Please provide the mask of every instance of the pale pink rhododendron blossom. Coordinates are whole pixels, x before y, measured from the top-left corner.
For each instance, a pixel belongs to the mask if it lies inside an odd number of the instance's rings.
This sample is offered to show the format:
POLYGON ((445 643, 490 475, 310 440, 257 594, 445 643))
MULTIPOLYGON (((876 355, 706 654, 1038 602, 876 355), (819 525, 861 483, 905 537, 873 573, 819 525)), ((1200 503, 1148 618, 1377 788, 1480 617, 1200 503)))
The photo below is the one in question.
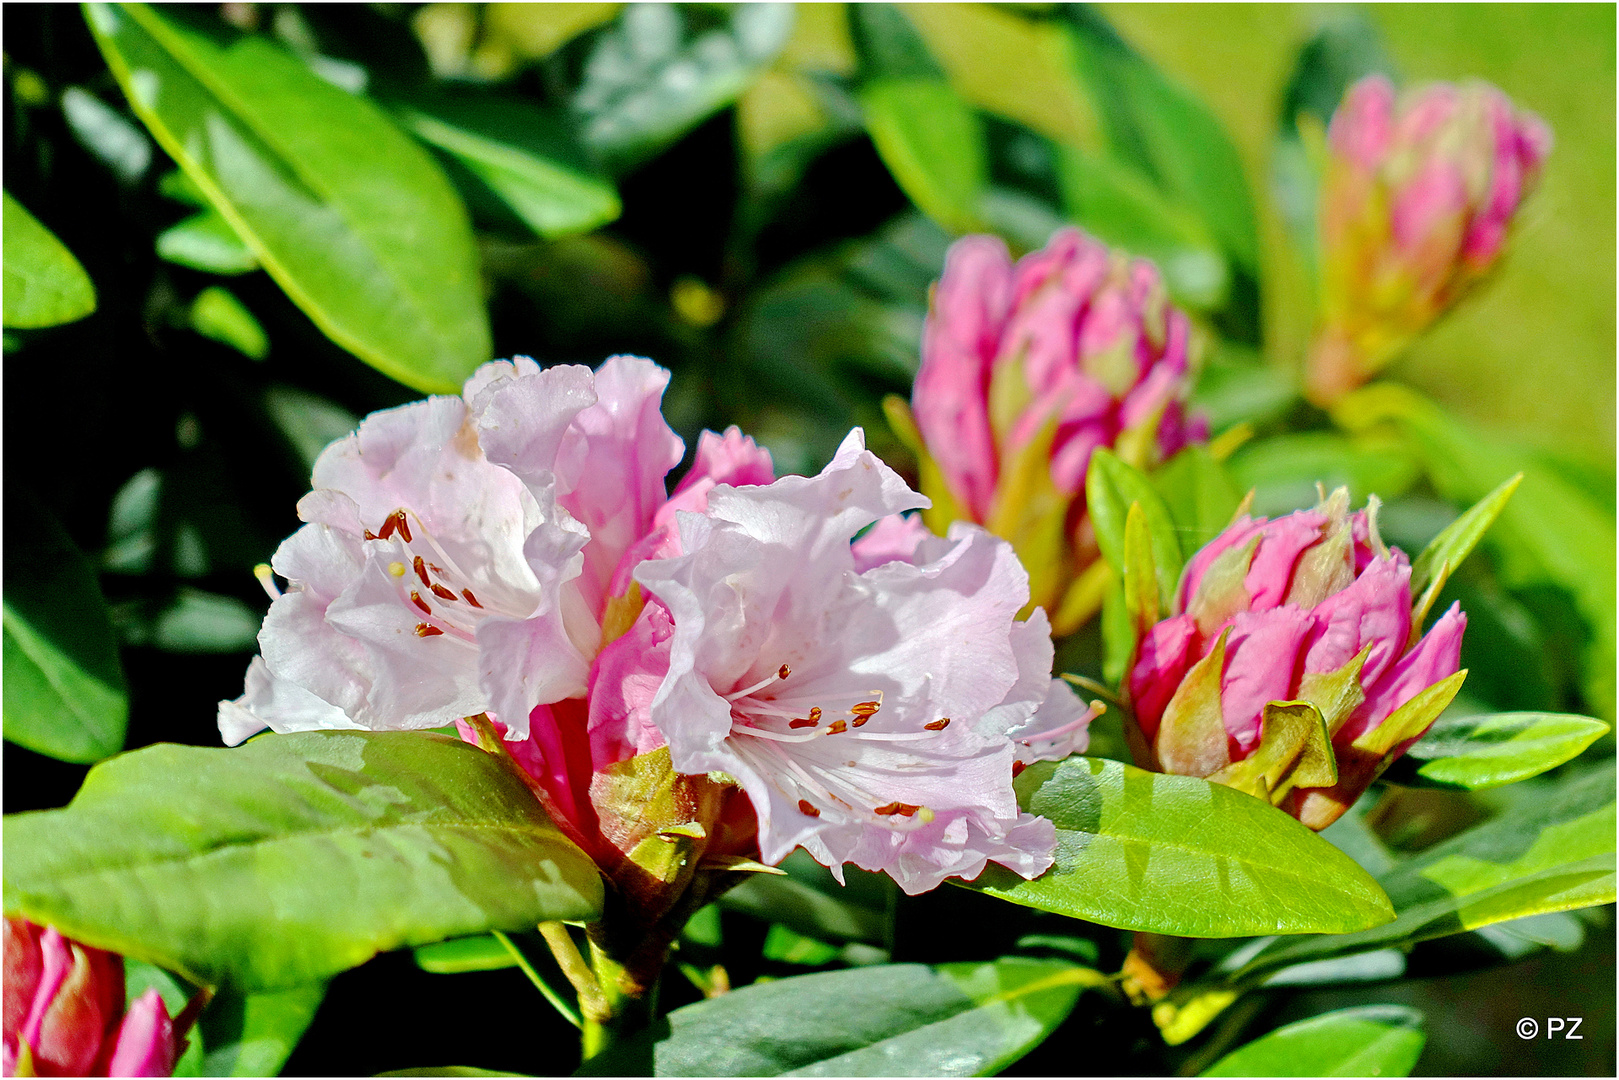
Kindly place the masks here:
POLYGON ((1503 92, 1485 83, 1431 84, 1398 95, 1389 79, 1374 74, 1352 85, 1332 119, 1328 134, 1328 158, 1318 212, 1322 291, 1322 323, 1307 366, 1306 390, 1314 401, 1327 405, 1368 379, 1488 274, 1503 253, 1513 221, 1538 182, 1553 139, 1538 116, 1517 108, 1503 92))
POLYGON ((682 555, 640 564, 635 577, 673 616, 666 673, 650 705, 651 718, 668 739, 674 766, 684 772, 726 772, 748 792, 758 817, 761 858, 774 863, 799 845, 837 873, 845 862, 889 873, 909 893, 932 889, 948 876, 975 877, 990 859, 1032 878, 1052 864, 1053 824, 1018 810, 1011 783, 1019 750, 1007 735, 1038 726, 1034 715, 1049 698, 1073 734, 1053 737, 1041 752, 1083 744, 1084 713, 1066 687, 1049 679, 1052 646, 1043 619, 1020 624, 1015 617, 1027 600, 1027 578, 1008 544, 975 527, 957 525, 947 539, 927 538, 909 554, 860 571, 850 545, 857 532, 879 519, 926 503, 870 452, 857 428, 818 477, 785 477, 766 487, 713 490, 706 514, 678 514, 682 555))
POLYGON ((272 605, 242 699, 220 704, 220 731, 234 744, 261 727, 397 730, 456 723, 471 742, 487 720, 557 823, 611 874, 645 837, 635 814, 623 805, 627 774, 664 748, 708 812, 706 858, 737 859, 760 848, 772 863, 801 843, 824 861, 888 869, 908 889, 930 888, 949 874, 977 874, 988 857, 1030 875, 1050 865, 1053 827, 1018 811, 1010 784, 1020 764, 1082 750, 1091 713, 1050 672, 1052 649, 1044 613, 1016 622, 1028 583, 1009 546, 974 527, 903 542, 877 566, 858 567, 849 541, 874 520, 927 503, 864 449, 858 432, 822 476, 776 478, 768 453, 736 430, 701 436, 691 467, 670 495, 663 485, 684 449, 659 412, 668 373, 645 360, 616 356, 595 372, 573 366, 541 370, 529 360, 485 365, 462 393, 376 414, 322 455, 300 513, 308 523, 278 550, 274 567, 289 583, 272 605), (692 741, 711 721, 712 703, 692 688, 710 677, 727 708, 744 710, 778 692, 721 682, 767 661, 763 653, 740 660, 751 639, 792 646, 769 667, 778 683, 825 697, 805 712, 820 733, 848 733, 822 765, 849 774, 831 781, 842 799, 885 770, 900 778, 885 797, 856 812, 828 801, 818 819, 792 801, 784 815, 774 792, 833 742, 788 753, 783 772, 706 764, 692 741), (729 584, 756 582, 731 612, 713 610, 729 584), (752 801, 738 800, 710 772, 735 777, 752 801), (831 632, 829 617, 863 628, 855 635, 831 632), (669 574, 714 574, 703 587, 669 574), (751 604, 769 592, 780 602, 764 609, 751 604))
POLYGON ((922 464, 922 490, 934 503, 924 516, 932 530, 943 533, 952 519, 977 522, 1011 541, 1031 574, 1033 602, 1053 612, 1059 633, 1070 633, 1096 606, 1077 597, 1064 604, 1076 578, 1099 557, 1085 511, 1084 485, 1091 454, 1108 447, 1136 467, 1148 468, 1207 435, 1205 422, 1187 417, 1184 402, 1190 388, 1190 323, 1169 301, 1162 278, 1154 264, 1118 254, 1075 228, 1058 231, 1045 247, 1014 262, 999 238, 974 234, 953 244, 931 300, 911 405, 922 464))
POLYGON ((151 988, 126 1009, 123 957, 67 939, 54 929, 8 915, 4 927, 4 1075, 145 1077, 172 1075, 181 1044, 158 990, 151 988))
POLYGON ((1207 777, 1269 799, 1313 828, 1324 828, 1342 814, 1382 771, 1426 731, 1460 686, 1459 656, 1466 619, 1454 603, 1424 635, 1410 589, 1411 566, 1403 551, 1385 546, 1377 531, 1375 507, 1351 514, 1343 488, 1316 506, 1273 521, 1242 516, 1194 556, 1184 572, 1171 616, 1155 624, 1139 643, 1126 686, 1151 767, 1167 772, 1207 777))

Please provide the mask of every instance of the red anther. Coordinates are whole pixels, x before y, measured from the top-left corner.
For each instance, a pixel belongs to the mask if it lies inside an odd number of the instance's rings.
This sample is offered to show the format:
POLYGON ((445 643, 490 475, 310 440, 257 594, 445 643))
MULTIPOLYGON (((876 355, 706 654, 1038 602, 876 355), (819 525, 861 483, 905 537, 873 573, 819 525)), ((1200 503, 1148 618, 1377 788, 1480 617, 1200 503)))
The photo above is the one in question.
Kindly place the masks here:
POLYGON ((432 583, 431 588, 432 592, 437 596, 443 599, 453 601, 458 599, 454 592, 439 583, 432 583))
POLYGON ((814 727, 818 725, 818 719, 814 718, 796 718, 789 721, 789 728, 795 728, 814 727))
POLYGON ((430 607, 422 599, 414 589, 411 593, 411 602, 416 606, 424 613, 430 615, 432 614, 430 607))
POLYGON ((925 730, 935 731, 942 730, 950 724, 951 720, 947 717, 924 725, 925 730))
POLYGON ((826 730, 826 734, 840 734, 845 732, 849 729, 846 721, 840 719, 833 722, 826 730))
POLYGON ((822 710, 819 706, 811 708, 809 715, 809 719, 818 723, 822 715, 822 710))
POLYGON ((426 623, 418 623, 415 628, 416 634, 423 638, 442 635, 444 631, 436 627, 426 623))
POLYGON ((869 715, 858 715, 851 725, 857 728, 862 726, 868 722, 871 716, 869 715))
POLYGON ((397 524, 397 530, 407 544, 412 541, 412 536, 407 522, 405 510, 401 509, 396 511, 393 517, 397 524))
POLYGON ((851 708, 850 712, 854 715, 868 718, 880 710, 880 702, 872 701, 858 703, 851 708))
POLYGON ((874 808, 874 813, 883 816, 889 816, 897 814, 907 817, 913 816, 922 808, 918 805, 906 804, 898 801, 874 808))
POLYGON ((791 673, 790 665, 784 664, 778 669, 778 678, 785 680, 791 673))
POLYGON ((382 539, 377 534, 368 529, 363 530, 364 538, 366 541, 382 539))
POLYGON ((801 799, 798 802, 798 807, 801 812, 808 816, 817 817, 821 816, 821 811, 807 800, 801 799))
POLYGON ((483 607, 469 589, 463 589, 461 593, 462 597, 472 606, 480 609, 483 607))
POLYGON ((413 567, 415 572, 425 587, 431 587, 432 583, 426 571, 423 558, 418 555, 413 559, 413 567))
POLYGON ((391 515, 384 520, 380 528, 376 539, 387 539, 391 537, 398 527, 397 515, 391 515))
POLYGON ((1026 764, 1020 761, 1015 761, 1012 770, 1012 775, 1014 779, 1026 768, 1026 764))

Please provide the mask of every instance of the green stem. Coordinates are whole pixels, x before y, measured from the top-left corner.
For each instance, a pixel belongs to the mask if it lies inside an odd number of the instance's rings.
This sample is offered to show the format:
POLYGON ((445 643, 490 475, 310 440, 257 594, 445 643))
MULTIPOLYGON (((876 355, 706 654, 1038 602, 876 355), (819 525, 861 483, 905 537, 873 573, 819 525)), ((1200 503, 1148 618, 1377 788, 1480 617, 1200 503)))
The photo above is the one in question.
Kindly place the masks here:
POLYGON ((595 1057, 616 1042, 626 1039, 649 1025, 655 1013, 657 993, 657 983, 633 993, 636 982, 621 964, 592 942, 591 952, 594 974, 605 1004, 605 1014, 597 1016, 587 1014, 582 1032, 582 1055, 585 1060, 595 1057))
POLYGON ((545 922, 538 925, 539 931, 551 950, 563 974, 573 986, 578 996, 580 1010, 588 1032, 590 1022, 605 1019, 610 1015, 611 1007, 600 983, 579 952, 565 925, 559 922, 545 922))

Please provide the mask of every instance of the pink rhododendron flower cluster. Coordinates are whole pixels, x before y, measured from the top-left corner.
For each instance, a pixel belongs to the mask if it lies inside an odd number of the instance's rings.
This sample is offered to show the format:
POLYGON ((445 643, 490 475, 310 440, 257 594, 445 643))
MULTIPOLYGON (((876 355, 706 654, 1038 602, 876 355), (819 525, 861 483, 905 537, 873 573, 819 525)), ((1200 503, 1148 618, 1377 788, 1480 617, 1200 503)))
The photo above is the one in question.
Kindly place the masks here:
POLYGON ((158 991, 151 988, 126 1009, 123 957, 70 940, 51 927, 42 927, 18 917, 6 917, 4 927, 4 1075, 144 1077, 171 1076, 181 1044, 158 991))
POLYGON ((931 302, 911 405, 922 461, 922 489, 934 503, 926 520, 939 533, 954 519, 974 521, 1011 540, 1033 578, 1033 602, 1053 612, 1059 634, 1071 631, 1096 608, 1077 597, 1064 603, 1076 577, 1098 558, 1085 513, 1084 483, 1092 451, 1113 448, 1131 464, 1145 468, 1176 453, 1188 440, 1206 437, 1206 424, 1187 419, 1190 325, 1185 315, 1170 305, 1162 278, 1152 262, 1124 257, 1074 228, 1055 233, 1046 247, 1013 263, 1001 239, 968 235, 951 248, 931 302))
POLYGON ((1483 83, 1429 85, 1398 96, 1387 78, 1373 74, 1352 86, 1332 119, 1328 135, 1329 157, 1318 210, 1323 320, 1307 369, 1306 390, 1317 403, 1329 404, 1373 375, 1488 273, 1502 253, 1512 221, 1536 185, 1551 145, 1551 133, 1536 115, 1516 108, 1502 91, 1483 83))
POLYGON ((598 370, 499 361, 479 369, 458 398, 440 397, 376 414, 322 455, 299 511, 306 524, 280 547, 272 567, 290 583, 268 612, 242 699, 220 704, 220 731, 233 744, 261 728, 402 730, 458 723, 471 741, 485 722, 527 772, 554 819, 607 869, 632 858, 647 829, 621 805, 621 777, 663 753, 703 815, 704 858, 776 862, 800 845, 837 871, 846 862, 888 872, 911 893, 979 872, 990 859, 1031 877, 1051 865, 1054 827, 1017 809, 1011 785, 1017 763, 1082 749, 1090 713, 1050 671, 1052 652, 1044 613, 1017 620, 1029 598, 1027 579, 1009 545, 972 526, 938 538, 893 515, 927 504, 852 434, 820 476, 775 478, 769 454, 736 430, 701 436, 693 465, 670 495, 664 482, 684 448, 659 411, 668 373, 645 360, 614 356, 598 370))
POLYGON ((1162 771, 1210 778, 1269 799, 1315 829, 1333 822, 1397 756, 1426 731, 1460 686, 1459 655, 1466 618, 1454 604, 1422 635, 1423 608, 1413 611, 1410 564, 1404 552, 1384 546, 1376 528, 1375 507, 1349 514, 1347 492, 1341 489, 1314 508, 1271 521, 1242 516, 1190 560, 1179 587, 1173 615, 1155 624, 1139 643, 1126 685, 1149 763, 1162 771))

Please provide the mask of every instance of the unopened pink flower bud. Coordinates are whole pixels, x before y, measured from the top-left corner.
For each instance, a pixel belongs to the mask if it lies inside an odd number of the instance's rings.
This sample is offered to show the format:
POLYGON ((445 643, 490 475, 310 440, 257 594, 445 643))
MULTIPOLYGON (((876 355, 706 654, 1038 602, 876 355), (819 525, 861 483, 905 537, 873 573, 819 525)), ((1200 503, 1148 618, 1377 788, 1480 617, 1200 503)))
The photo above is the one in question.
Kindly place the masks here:
POLYGON ((999 238, 970 235, 953 245, 933 295, 912 402, 923 492, 935 502, 926 523, 941 536, 952 520, 971 520, 1010 540, 1032 575, 1033 604, 1052 611, 1058 634, 1072 631, 1089 611, 1078 608, 1066 624, 1061 615, 1065 594, 1098 553, 1083 507, 1085 475, 1093 451, 1109 447, 1138 467, 1150 467, 1206 433, 1206 423, 1186 418, 1184 402, 1189 389, 1189 321, 1169 303, 1161 275, 1150 262, 1126 257, 1071 227, 1055 234, 1046 247, 1014 262, 999 238))
POLYGON ((1374 505, 1352 515, 1342 488, 1316 506, 1273 521, 1241 517, 1189 561, 1170 615, 1149 629, 1138 644, 1126 685, 1149 765, 1167 772, 1201 776, 1265 797, 1317 830, 1334 821, 1382 771, 1430 726, 1459 687, 1459 650, 1466 618, 1453 606, 1424 637, 1413 624, 1409 559, 1378 537, 1374 505))
POLYGON ((119 1026, 106 1071, 109 1077, 167 1077, 173 1074, 177 1047, 173 1024, 159 992, 154 988, 148 990, 130 1006, 119 1026))
POLYGON ((1328 135, 1328 159, 1318 211, 1323 318, 1306 369, 1306 392, 1319 404, 1328 405, 1372 376, 1481 280, 1497 262, 1518 209, 1537 184, 1552 142, 1549 130, 1536 115, 1516 108, 1500 90, 1480 82, 1430 85, 1397 97, 1391 82, 1377 74, 1352 85, 1332 120, 1328 135))
POLYGON ((119 955, 79 944, 50 927, 41 927, 17 916, 5 919, 4 1075, 77 1076, 171 1076, 177 1051, 175 1034, 164 1007, 154 990, 124 1015, 124 962, 119 955))

